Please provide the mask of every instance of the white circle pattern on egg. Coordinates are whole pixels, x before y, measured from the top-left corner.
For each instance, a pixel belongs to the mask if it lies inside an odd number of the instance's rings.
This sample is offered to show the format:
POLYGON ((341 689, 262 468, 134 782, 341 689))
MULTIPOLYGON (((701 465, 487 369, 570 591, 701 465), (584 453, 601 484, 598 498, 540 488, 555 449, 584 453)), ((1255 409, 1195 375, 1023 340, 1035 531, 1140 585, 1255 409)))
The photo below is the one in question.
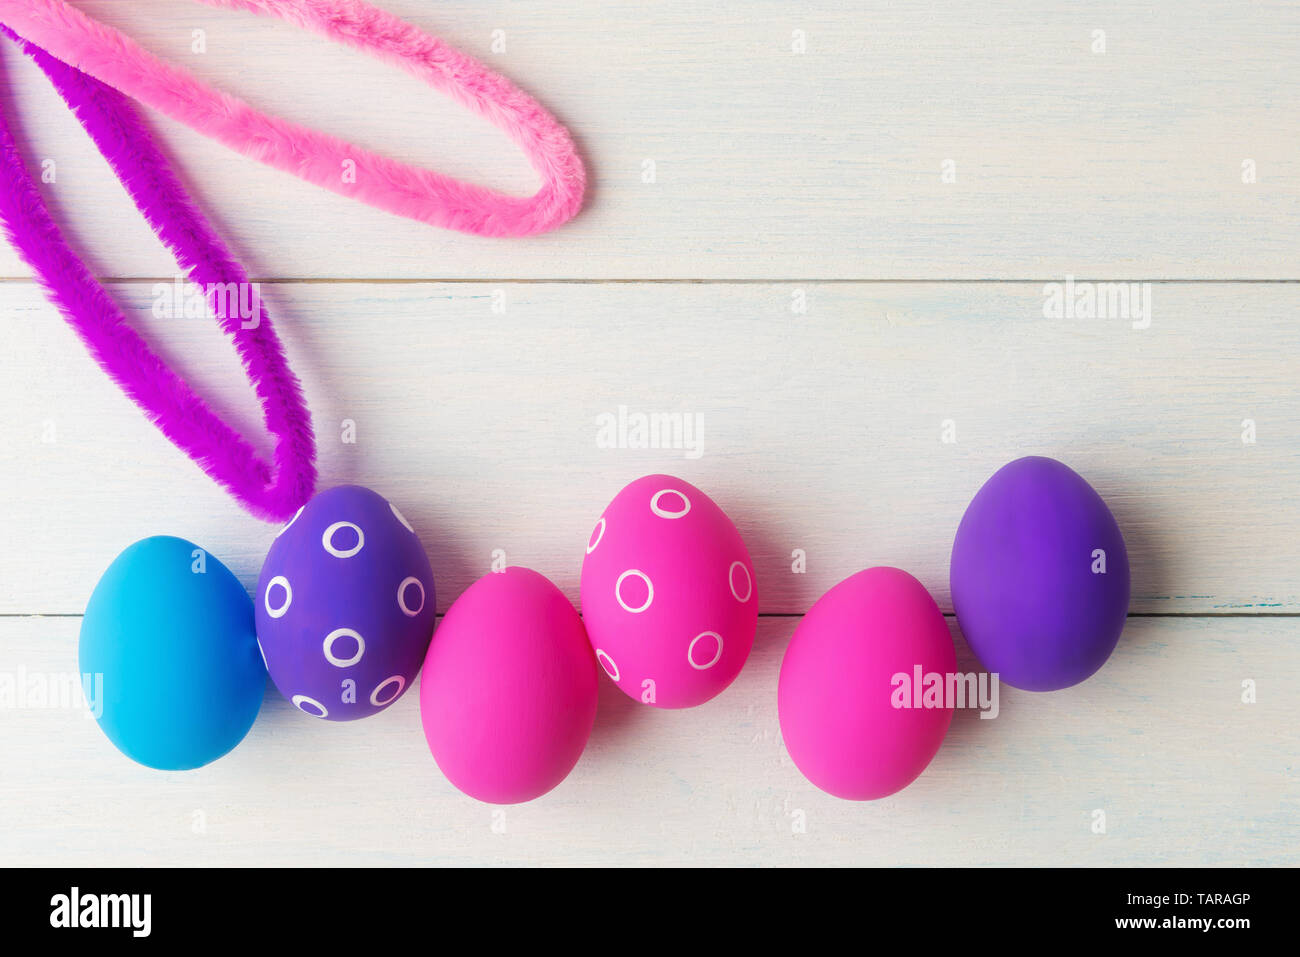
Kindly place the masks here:
POLYGON ((415 685, 435 623, 435 584, 428 558, 413 527, 389 499, 361 486, 347 485, 322 491, 298 511, 273 540, 258 578, 262 600, 254 605, 260 656, 279 692, 307 715, 337 721, 360 719, 392 704, 415 685))
POLYGON ((278 538, 288 530, 301 515, 306 506, 304 505, 299 507, 292 518, 275 533, 275 538, 278 538))
POLYGON ((397 591, 397 599, 399 607, 407 617, 416 617, 423 609, 425 601, 425 592, 423 584, 415 576, 408 576, 399 585, 397 591), (405 594, 406 590, 411 584, 418 587, 420 594, 419 606, 413 609, 407 604, 405 594))
POLYGON ((631 697, 665 708, 691 707, 708 700, 733 681, 752 650, 758 615, 757 586, 744 542, 734 524, 707 494, 679 477, 660 474, 645 476, 625 486, 605 508, 589 540, 581 581, 582 613, 589 640, 602 669, 631 697), (649 701, 637 691, 653 675, 655 698, 649 701), (630 580, 637 578, 644 582, 645 592, 630 580))
POLYGON ((740 603, 747 603, 752 596, 753 586, 749 571, 746 565, 740 561, 734 561, 728 570, 728 581, 733 595, 740 603), (738 567, 744 573, 745 593, 743 597, 738 593, 735 581, 735 573, 738 567))
POLYGON ((690 643, 687 650, 687 657, 691 666, 697 670, 706 670, 714 666, 721 659, 723 651, 723 638, 715 631, 705 631, 696 636, 690 643), (696 661, 694 655, 695 646, 701 639, 711 637, 716 640, 716 652, 712 659, 702 664, 696 661))
POLYGON ((340 521, 329 526, 322 535, 322 544, 326 551, 337 558, 350 558, 358 554, 363 548, 365 541, 364 534, 361 528, 352 522, 340 521), (352 548, 341 550, 336 548, 333 544, 333 538, 336 532, 344 528, 351 528, 357 533, 357 542, 352 548))
POLYGON ((614 592, 619 605, 629 613, 636 614, 644 612, 651 606, 654 596, 654 587, 649 577, 642 571, 635 569, 630 569, 620 574, 616 582, 614 592), (621 596, 621 590, 623 583, 630 576, 636 576, 645 582, 647 589, 647 595, 643 604, 635 608, 628 605, 621 596))
POLYGON ((324 718, 328 717, 328 710, 318 701, 311 697, 306 695, 298 694, 291 699, 293 705, 301 710, 305 713, 313 717, 324 718), (304 705, 310 705, 316 709, 316 712, 308 710, 304 705))
POLYGON ((292 591, 289 581, 283 576, 276 576, 268 583, 264 597, 264 603, 267 614, 272 618, 281 618, 287 611, 292 601, 292 591), (284 598, 282 604, 273 607, 271 601, 271 590, 277 587, 283 588, 284 598))
POLYGON ((595 652, 596 657, 608 676, 617 683, 620 679, 620 673, 616 664, 610 656, 603 650, 598 648, 595 652))
POLYGON ((603 516, 598 522, 592 533, 594 537, 590 539, 585 552, 589 555, 594 551, 599 544, 605 533, 606 527, 606 520, 603 516))
POLYGON ((682 492, 676 489, 667 488, 658 491, 651 497, 650 504, 651 511, 659 517, 667 519, 677 519, 683 517, 691 511, 691 503, 688 497, 682 492), (659 501, 665 495, 677 495, 682 501, 682 508, 678 510, 668 510, 661 507, 659 501))
POLYGON ((402 675, 394 675, 384 681, 374 689, 370 696, 370 703, 377 707, 383 707, 395 700, 405 688, 406 680, 402 675), (394 683, 396 687, 392 693, 380 701, 380 692, 394 683))
POLYGON ((359 633, 349 628, 338 628, 328 634, 325 639, 323 647, 325 656, 329 663, 340 668, 350 667, 361 661, 365 651, 365 641, 359 633), (355 640, 357 644, 357 649, 354 655, 348 659, 342 659, 335 656, 332 649, 334 642, 342 638, 350 638, 355 640))
POLYGON ((396 506, 389 502, 389 507, 392 513, 405 528, 414 534, 414 529, 397 508, 396 506))

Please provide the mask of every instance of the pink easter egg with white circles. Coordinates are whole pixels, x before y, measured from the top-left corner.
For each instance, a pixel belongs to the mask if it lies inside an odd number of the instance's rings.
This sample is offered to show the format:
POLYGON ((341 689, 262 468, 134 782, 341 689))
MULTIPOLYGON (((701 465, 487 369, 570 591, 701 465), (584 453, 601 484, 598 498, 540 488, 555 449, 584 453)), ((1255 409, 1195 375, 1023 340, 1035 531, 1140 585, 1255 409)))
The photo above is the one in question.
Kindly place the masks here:
POLYGON ((617 495, 597 521, 588 541, 581 579, 581 605, 587 634, 601 668, 625 693, 641 702, 667 708, 683 708, 702 704, 720 693, 737 677, 752 648, 758 616, 756 584, 751 558, 736 527, 718 505, 695 486, 669 475, 651 475, 632 482, 617 495))

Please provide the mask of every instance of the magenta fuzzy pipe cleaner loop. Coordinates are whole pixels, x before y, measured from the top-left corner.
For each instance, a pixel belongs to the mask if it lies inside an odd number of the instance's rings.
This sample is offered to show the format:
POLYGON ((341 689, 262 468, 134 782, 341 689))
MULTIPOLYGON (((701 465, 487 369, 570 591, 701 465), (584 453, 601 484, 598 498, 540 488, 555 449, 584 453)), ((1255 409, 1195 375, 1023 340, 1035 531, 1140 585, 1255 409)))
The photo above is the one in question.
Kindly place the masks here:
MULTIPOLYGON (((24 162, 9 126, 0 114, 0 176, 0 220, 9 239, 96 360, 174 444, 188 453, 204 470, 255 515, 274 522, 286 519, 311 497, 315 482, 315 444, 309 414, 264 306, 257 302, 256 322, 246 321, 237 310, 221 309, 215 319, 232 342, 262 406, 266 428, 276 438, 272 464, 261 460, 248 442, 220 418, 148 345, 63 238, 24 162)), ((191 281, 206 290, 250 287, 246 275, 199 212, 128 101, 114 90, 62 62, 4 27, 0 27, 46 74, 114 170, 137 207, 191 281)))

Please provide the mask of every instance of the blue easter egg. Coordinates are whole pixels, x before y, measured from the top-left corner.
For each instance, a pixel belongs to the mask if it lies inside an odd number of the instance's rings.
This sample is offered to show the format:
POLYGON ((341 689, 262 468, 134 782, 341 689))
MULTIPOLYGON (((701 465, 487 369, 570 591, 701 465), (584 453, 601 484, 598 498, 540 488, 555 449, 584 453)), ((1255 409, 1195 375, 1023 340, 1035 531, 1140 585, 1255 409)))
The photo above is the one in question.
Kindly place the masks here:
POLYGON ((119 750, 142 765, 161 770, 187 770, 201 767, 225 755, 244 738, 259 712, 267 676, 256 642, 252 601, 238 580, 220 561, 189 541, 160 535, 135 542, 116 558, 98 582, 87 606, 80 633, 80 670, 99 698, 90 702, 105 733, 119 750))
POLYGON ((305 714, 334 722, 371 716, 389 707, 412 686, 425 657, 435 623, 434 581, 428 558, 415 532, 398 510, 381 495, 361 486, 335 486, 313 497, 281 531, 269 551, 259 578, 255 609, 257 634, 271 678, 285 698, 305 714))

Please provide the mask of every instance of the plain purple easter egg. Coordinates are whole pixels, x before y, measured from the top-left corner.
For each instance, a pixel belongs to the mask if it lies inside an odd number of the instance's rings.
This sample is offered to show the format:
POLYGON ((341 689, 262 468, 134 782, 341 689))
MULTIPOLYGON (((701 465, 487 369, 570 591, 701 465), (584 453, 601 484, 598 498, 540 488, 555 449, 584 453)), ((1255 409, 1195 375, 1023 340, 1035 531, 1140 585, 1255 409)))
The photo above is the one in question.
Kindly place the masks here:
POLYGON ((280 531, 263 565, 255 598, 257 637, 270 675, 279 691, 305 714, 330 720, 353 720, 377 713, 396 701, 413 683, 427 651, 435 620, 434 582, 428 559, 416 534, 402 514, 381 495, 360 486, 339 486, 318 494, 280 531))
POLYGON ((1078 473, 1051 458, 1030 456, 1006 464, 985 483, 968 506, 956 534, 951 559, 950 582, 955 614, 966 640, 983 665, 1011 686, 1032 691, 1052 691, 1075 685, 1093 675, 1112 654, 1126 621, 1130 591, 1129 565, 1124 540, 1115 519, 1098 493, 1078 473))

